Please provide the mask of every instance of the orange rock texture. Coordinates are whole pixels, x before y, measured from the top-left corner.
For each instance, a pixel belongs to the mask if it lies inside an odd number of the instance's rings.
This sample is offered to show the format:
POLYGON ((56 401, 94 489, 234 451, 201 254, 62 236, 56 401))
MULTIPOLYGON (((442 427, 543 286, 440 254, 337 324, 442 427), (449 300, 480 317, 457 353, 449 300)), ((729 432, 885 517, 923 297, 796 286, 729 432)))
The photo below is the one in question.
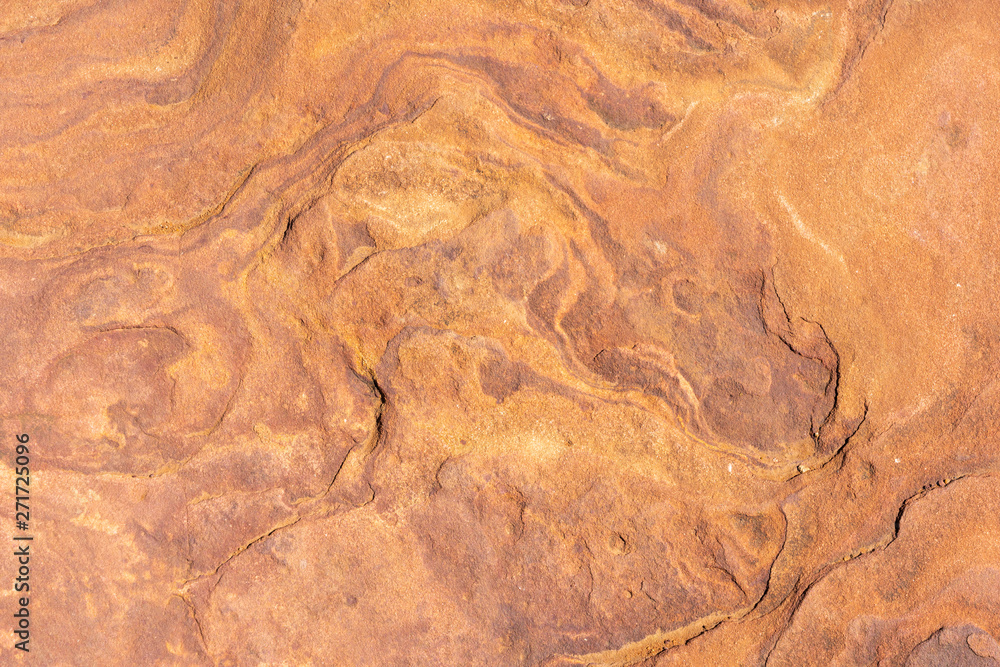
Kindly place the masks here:
MULTIPOLYGON (((356 0, 13 0, 0 6, 0 273, 3 544, 14 544, 15 434, 31 436, 32 651, 2 645, 3 664, 62 665, 615 666, 1000 665, 1000 274, 1000 5, 994 0, 356 0)), ((0 558, 3 617, 13 629, 15 561, 0 558)))

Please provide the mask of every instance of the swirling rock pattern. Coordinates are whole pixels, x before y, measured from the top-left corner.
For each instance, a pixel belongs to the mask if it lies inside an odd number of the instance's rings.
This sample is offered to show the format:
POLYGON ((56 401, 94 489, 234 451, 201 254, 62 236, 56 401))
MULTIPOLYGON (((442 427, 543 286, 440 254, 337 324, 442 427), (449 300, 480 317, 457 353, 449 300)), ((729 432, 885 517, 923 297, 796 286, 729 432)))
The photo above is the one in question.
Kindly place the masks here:
MULTIPOLYGON (((998 333, 1000 14, 993 0, 704 0, 372 1, 57 0, 0 7, 0 290, 3 435, 32 434, 37 595, 31 664, 214 665, 982 665, 1000 662, 1000 537, 998 333)), ((5 663, 30 659, 5 645, 5 663)))

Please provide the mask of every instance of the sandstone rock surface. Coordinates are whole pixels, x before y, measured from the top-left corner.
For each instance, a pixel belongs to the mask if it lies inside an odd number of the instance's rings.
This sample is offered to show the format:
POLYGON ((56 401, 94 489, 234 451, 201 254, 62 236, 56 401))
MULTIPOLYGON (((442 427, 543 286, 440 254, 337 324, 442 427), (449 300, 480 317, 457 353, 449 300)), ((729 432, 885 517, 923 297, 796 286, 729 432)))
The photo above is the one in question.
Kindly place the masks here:
MULTIPOLYGON (((671 0, 408 1, 18 0, 0 6, 0 402, 4 544, 13 544, 14 435, 32 438, 32 653, 2 645, 4 665, 984 665, 1000 663, 1000 294, 996 289, 1000 248, 1000 6, 993 0, 671 0)), ((2 559, 3 618, 15 607, 13 558, 2 559)))

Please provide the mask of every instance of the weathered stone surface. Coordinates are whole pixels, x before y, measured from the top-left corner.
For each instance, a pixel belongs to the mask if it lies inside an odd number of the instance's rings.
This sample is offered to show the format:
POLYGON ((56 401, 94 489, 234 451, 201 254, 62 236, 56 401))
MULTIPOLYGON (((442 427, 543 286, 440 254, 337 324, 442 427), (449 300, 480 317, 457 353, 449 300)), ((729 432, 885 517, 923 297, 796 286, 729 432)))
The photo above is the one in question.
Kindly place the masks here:
MULTIPOLYGON (((981 665, 1000 663, 1000 537, 998 333, 1000 11, 993 0, 543 0, 539 2, 90 2, 67 0, 0 7, 0 358, 4 496, 13 506, 15 434, 31 435, 32 653, 3 644, 4 664, 321 665, 981 665)), ((14 610, 16 593, 4 583, 3 608, 14 610)), ((0 526, 8 545, 15 530, 12 513, 0 526)))

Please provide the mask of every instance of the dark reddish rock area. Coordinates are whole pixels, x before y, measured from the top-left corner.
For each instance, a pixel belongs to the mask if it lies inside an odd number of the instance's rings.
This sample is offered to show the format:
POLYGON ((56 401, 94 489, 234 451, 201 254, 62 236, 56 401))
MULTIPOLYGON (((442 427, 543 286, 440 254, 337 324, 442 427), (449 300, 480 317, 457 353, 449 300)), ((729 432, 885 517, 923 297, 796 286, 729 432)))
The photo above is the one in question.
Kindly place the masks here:
MULTIPOLYGON (((625 666, 1000 665, 1000 292, 997 288, 1000 245, 1000 6, 993 0, 573 0, 433 2, 13 0, 0 6, 0 405, 5 544, 13 544, 14 436, 31 435, 32 627, 30 655, 4 641, 2 664, 63 665, 625 666)), ((18 595, 4 582, 0 602, 9 627, 18 595)), ((10 556, 0 561, 5 582, 17 569, 10 556)))

